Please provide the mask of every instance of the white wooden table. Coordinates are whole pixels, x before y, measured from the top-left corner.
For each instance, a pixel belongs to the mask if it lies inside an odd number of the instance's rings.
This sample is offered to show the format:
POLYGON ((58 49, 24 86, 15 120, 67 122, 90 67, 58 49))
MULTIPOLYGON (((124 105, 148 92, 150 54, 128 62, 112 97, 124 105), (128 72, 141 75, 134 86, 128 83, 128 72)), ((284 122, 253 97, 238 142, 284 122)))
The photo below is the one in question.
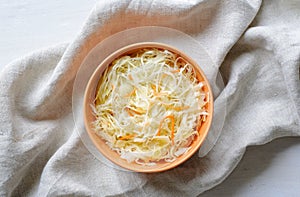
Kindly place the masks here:
MULTIPOLYGON (((11 61, 34 50, 38 49, 59 43, 68 42, 72 40, 84 22, 95 2, 92 0, 66 0, 62 1, 58 0, 47 1, 31 0, 0 0, 0 69, 11 61)), ((285 196, 300 196, 300 138, 287 138, 274 141, 266 145, 253 147, 248 148, 246 153, 241 162, 229 177, 223 183, 200 196, 285 196)))

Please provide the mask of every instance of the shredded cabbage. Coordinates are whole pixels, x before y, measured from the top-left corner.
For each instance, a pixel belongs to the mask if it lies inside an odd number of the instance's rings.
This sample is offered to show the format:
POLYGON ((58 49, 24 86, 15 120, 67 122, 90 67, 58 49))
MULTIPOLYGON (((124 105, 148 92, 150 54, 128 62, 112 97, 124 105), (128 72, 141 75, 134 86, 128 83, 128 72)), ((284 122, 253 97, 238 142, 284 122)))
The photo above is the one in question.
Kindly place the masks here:
POLYGON ((198 127, 205 119, 208 113, 204 107, 208 101, 208 95, 204 92, 203 87, 206 83, 198 81, 194 70, 190 63, 181 57, 167 50, 163 50, 155 48, 145 48, 128 55, 122 56, 113 61, 104 72, 99 82, 95 100, 95 106, 92 106, 96 119, 92 124, 97 135, 104 139, 111 149, 116 151, 123 158, 130 162, 135 162, 142 165, 155 165, 155 162, 160 161, 172 162, 178 157, 189 150, 189 146, 193 140, 198 134, 198 127))

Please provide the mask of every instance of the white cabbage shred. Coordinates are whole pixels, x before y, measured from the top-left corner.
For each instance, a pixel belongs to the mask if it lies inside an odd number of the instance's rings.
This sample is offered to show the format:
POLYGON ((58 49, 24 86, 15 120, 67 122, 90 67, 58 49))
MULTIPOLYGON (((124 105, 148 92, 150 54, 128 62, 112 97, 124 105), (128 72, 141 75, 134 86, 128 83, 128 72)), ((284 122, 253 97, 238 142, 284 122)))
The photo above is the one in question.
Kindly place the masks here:
POLYGON ((129 162, 135 162, 142 165, 155 165, 155 162, 160 161, 172 162, 178 157, 189 150, 189 146, 194 138, 198 134, 197 127, 207 116, 207 112, 205 106, 208 101, 208 95, 204 92, 203 87, 206 83, 198 81, 192 66, 187 61, 170 51, 153 48, 145 48, 131 54, 119 57, 109 65, 103 74, 99 82, 95 102, 93 108, 96 118, 93 124, 96 133, 107 142, 111 149, 119 153, 121 157, 125 159, 129 162))

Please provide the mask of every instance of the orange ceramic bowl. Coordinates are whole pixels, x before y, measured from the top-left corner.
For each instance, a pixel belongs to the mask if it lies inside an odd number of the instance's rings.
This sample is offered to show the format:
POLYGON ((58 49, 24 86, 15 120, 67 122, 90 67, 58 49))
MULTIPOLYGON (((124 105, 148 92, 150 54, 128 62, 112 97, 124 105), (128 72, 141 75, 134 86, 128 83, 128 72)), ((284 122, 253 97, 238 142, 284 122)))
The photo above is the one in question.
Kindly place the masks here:
POLYGON ((173 168, 179 165, 188 159, 199 149, 207 135, 212 121, 213 111, 213 101, 212 92, 208 81, 203 72, 194 60, 189 57, 181 51, 171 46, 161 43, 147 42, 139 43, 126 46, 116 51, 105 59, 97 68, 94 72, 89 81, 85 91, 83 107, 84 121, 86 130, 89 136, 93 143, 100 152, 108 159, 119 166, 132 171, 149 173, 165 171, 173 168), (143 48, 151 48, 166 49, 183 58, 193 66, 197 77, 199 81, 205 81, 204 91, 209 95, 209 102, 205 106, 209 114, 206 118, 206 122, 203 122, 199 130, 199 135, 195 137, 188 151, 182 155, 176 158, 176 160, 172 162, 166 162, 162 161, 156 162, 156 165, 141 165, 134 162, 129 163, 128 161, 120 157, 120 155, 109 147, 104 140, 97 135, 93 129, 92 122, 96 121, 92 110, 91 105, 96 105, 94 104, 98 83, 105 69, 109 66, 112 61, 121 56, 132 53, 143 48))

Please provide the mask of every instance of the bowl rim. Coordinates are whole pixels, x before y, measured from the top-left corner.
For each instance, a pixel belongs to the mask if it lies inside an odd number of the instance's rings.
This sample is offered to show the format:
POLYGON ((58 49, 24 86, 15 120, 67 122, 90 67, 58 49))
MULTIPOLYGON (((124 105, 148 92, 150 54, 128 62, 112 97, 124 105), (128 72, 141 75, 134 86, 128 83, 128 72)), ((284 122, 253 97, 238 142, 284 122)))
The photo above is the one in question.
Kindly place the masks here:
MULTIPOLYGON (((188 160, 191 156, 192 157, 201 146, 206 138, 212 123, 213 116, 214 110, 214 103, 212 90, 209 82, 206 76, 201 68, 197 62, 180 50, 168 44, 157 42, 140 42, 128 45, 127 45, 115 51, 109 55, 99 64, 90 77, 85 89, 83 103, 83 112, 84 124, 86 132, 98 151, 107 159, 117 165, 125 169, 137 172, 152 173, 165 171, 174 168, 188 160), (90 102, 88 102, 90 94, 93 88, 94 96, 97 88, 94 84, 95 79, 98 85, 98 83, 104 70, 108 67, 113 60, 123 55, 131 53, 142 48, 156 48, 165 50, 166 49, 179 56, 184 58, 188 62, 191 64, 205 82, 206 89, 208 90, 204 91, 209 93, 209 98, 208 107, 210 112, 205 121, 206 129, 202 131, 201 136, 197 144, 193 146, 190 150, 179 157, 172 162, 166 162, 166 164, 159 168, 154 168, 158 165, 155 165, 153 169, 149 166, 140 165, 147 168, 138 168, 132 167, 132 163, 127 162, 125 159, 120 158, 128 163, 126 165, 122 162, 118 162, 114 157, 110 156, 107 152, 103 151, 97 140, 93 138, 96 136, 104 142, 106 142, 94 133, 87 116, 89 111, 91 112, 90 102)), ((105 146, 109 147, 110 151, 117 153, 113 150, 105 143, 105 146)), ((198 132, 202 129, 202 124, 198 132)), ((197 141, 194 138, 193 142, 197 141)), ((119 159, 120 157, 119 153, 118 155, 119 159)))

